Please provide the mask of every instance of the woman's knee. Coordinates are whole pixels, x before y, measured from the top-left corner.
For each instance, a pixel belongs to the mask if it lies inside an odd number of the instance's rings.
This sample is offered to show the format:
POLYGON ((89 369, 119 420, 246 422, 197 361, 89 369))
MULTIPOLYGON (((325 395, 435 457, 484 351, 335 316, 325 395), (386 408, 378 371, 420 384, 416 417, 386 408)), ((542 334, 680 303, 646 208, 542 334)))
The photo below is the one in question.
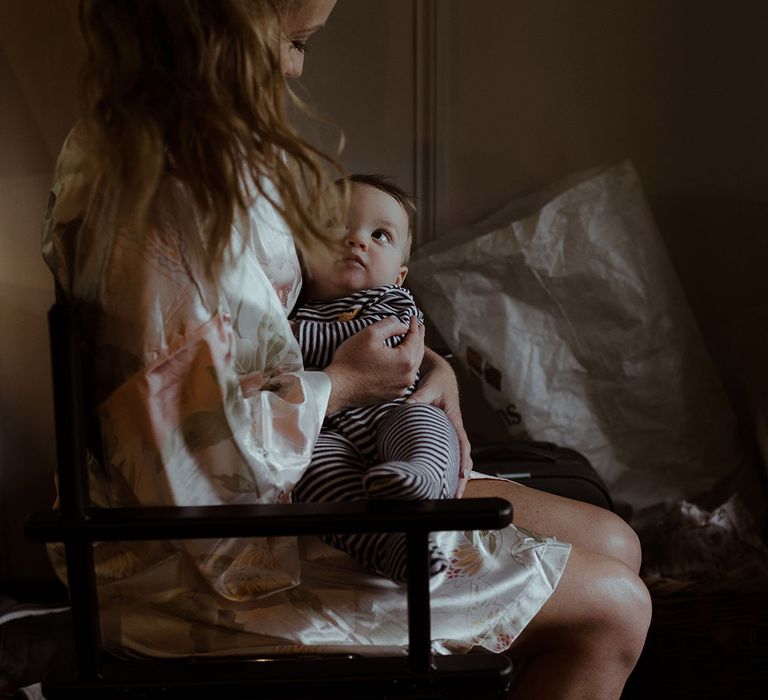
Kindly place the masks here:
POLYGON ((596 541, 594 550, 598 552, 612 557, 622 562, 635 574, 639 573, 642 556, 641 546, 638 536, 628 523, 615 514, 607 510, 600 509, 593 530, 596 541))
POLYGON ((560 644, 594 657, 613 655, 620 666, 633 667, 643 648, 651 617, 651 600, 647 589, 640 578, 627 566, 615 558, 580 549, 574 547, 560 582, 551 598, 531 624, 531 641, 534 647, 543 645, 560 644))
POLYGON ((604 598, 603 615, 607 617, 618 631, 618 636, 624 641, 624 651, 630 656, 633 665, 643 648, 651 620, 652 604, 648 589, 636 573, 627 567, 619 564, 602 585, 604 598))
POLYGON ((582 584, 586 589, 588 604, 587 617, 583 629, 588 638, 584 642, 616 654, 617 662, 632 670, 643 648, 652 614, 650 594, 641 579, 627 566, 615 558, 597 556, 591 556, 588 570, 582 572, 582 584))
POLYGON ((522 697, 585 697, 618 698, 643 649, 651 615, 650 597, 641 580, 625 565, 617 559, 574 547, 560 581, 551 597, 510 648, 510 655, 521 664, 515 691, 522 697))

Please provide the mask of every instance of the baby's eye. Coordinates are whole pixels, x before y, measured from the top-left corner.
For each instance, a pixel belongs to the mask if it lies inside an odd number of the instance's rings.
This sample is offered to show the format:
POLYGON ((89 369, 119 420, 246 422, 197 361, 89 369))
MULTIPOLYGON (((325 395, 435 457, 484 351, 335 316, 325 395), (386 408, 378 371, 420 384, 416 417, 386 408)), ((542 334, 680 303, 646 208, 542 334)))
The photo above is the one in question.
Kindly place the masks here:
POLYGON ((378 240, 383 240, 391 243, 392 237, 390 233, 384 229, 378 229, 373 231, 371 235, 373 239, 378 240))
POLYGON ((302 53, 306 52, 307 48, 307 42, 299 40, 291 40, 291 44, 292 48, 302 53))

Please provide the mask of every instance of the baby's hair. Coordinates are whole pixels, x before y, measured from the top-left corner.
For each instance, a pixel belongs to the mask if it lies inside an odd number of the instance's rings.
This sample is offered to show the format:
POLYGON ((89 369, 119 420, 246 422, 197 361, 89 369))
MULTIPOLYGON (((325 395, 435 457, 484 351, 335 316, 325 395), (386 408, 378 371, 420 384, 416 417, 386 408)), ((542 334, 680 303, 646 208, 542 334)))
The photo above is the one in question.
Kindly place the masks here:
POLYGON ((367 185, 379 190, 393 197, 402 207, 407 214, 408 224, 406 243, 403 254, 403 264, 407 264, 413 239, 413 230, 416 213, 416 208, 413 198, 403 189, 393 182, 391 177, 379 174, 354 173, 336 181, 337 186, 342 186, 348 183, 354 183, 367 185))

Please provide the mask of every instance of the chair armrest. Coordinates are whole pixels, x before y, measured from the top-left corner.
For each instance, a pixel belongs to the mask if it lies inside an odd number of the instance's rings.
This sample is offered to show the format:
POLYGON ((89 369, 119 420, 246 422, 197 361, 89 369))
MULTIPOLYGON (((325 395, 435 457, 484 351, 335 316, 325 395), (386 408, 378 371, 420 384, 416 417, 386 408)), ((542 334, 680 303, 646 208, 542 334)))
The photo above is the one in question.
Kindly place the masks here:
POLYGON ((502 498, 469 498, 461 499, 422 501, 360 501, 347 503, 260 504, 220 506, 109 508, 91 508, 85 518, 64 515, 55 510, 32 514, 27 519, 25 525, 26 534, 31 540, 39 542, 72 541, 102 541, 282 536, 350 533, 501 529, 512 521, 512 505, 502 498))

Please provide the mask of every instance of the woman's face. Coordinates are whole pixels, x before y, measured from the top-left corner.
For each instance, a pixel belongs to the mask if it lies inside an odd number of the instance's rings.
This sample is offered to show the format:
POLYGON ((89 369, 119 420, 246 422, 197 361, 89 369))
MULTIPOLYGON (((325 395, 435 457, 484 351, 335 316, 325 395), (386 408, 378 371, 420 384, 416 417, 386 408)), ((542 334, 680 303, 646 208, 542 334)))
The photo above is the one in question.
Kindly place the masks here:
POLYGON ((302 73, 307 41, 316 32, 323 27, 335 5, 337 0, 297 0, 299 1, 290 3, 282 19, 282 29, 280 58, 283 72, 287 77, 299 77, 302 73))

